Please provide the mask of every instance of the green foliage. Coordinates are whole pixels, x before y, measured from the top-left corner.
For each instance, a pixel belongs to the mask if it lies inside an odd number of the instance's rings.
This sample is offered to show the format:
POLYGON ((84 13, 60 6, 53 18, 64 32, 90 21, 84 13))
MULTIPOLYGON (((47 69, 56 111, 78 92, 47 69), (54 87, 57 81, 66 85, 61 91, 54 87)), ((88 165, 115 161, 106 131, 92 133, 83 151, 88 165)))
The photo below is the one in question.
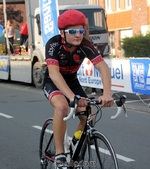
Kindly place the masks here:
POLYGON ((141 34, 133 36, 134 37, 127 37, 122 40, 121 50, 122 49, 123 49, 125 53, 124 52, 124 57, 150 57, 150 33, 146 34, 145 36, 141 34))
POLYGON ((4 53, 5 49, 4 44, 0 44, 0 55, 4 53))

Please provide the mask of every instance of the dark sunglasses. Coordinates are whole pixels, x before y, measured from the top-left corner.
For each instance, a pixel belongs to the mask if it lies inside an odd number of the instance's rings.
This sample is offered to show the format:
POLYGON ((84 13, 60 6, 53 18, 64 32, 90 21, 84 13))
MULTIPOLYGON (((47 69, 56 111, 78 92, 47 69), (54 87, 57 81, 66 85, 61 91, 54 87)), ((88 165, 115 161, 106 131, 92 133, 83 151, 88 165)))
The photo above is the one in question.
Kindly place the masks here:
POLYGON ((66 32, 72 35, 76 34, 77 33, 84 34, 85 30, 83 29, 66 29, 68 30, 63 30, 66 32))

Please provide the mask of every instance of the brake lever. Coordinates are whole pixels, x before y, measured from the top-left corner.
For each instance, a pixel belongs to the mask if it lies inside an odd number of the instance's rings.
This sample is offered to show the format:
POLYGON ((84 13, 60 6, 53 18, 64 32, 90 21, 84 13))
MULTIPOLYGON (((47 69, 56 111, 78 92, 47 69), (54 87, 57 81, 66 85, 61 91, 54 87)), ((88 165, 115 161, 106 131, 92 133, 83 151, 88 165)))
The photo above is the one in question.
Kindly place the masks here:
POLYGON ((115 102, 116 104, 118 109, 116 114, 112 116, 111 115, 111 119, 113 119, 113 120, 117 118, 122 112, 124 113, 125 117, 129 117, 127 115, 126 109, 124 104, 126 100, 126 96, 124 94, 120 99, 120 100, 115 102))
POLYGON ((125 105, 123 105, 122 108, 123 108, 125 117, 128 117, 125 105))

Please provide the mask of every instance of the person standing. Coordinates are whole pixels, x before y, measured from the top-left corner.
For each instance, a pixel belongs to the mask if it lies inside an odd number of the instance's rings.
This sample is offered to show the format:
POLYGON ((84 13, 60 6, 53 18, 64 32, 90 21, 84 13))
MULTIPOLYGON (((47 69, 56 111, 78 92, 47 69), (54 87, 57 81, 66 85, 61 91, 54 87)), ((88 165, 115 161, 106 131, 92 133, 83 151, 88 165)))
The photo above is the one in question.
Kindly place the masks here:
POLYGON ((6 29, 5 27, 3 31, 5 38, 5 54, 8 54, 7 43, 6 37, 8 37, 9 44, 10 46, 10 50, 13 55, 14 53, 14 48, 13 47, 14 41, 16 37, 15 30, 13 26, 12 25, 11 21, 9 20, 7 20, 6 29), (7 36, 6 34, 7 32, 7 36))
MULTIPOLYGON (((21 49, 22 45, 27 43, 28 44, 27 41, 28 43, 28 25, 26 21, 22 26, 20 32, 20 42, 19 53, 21 56, 21 49)), ((28 46, 29 45, 25 45, 26 52, 28 52, 28 46)))

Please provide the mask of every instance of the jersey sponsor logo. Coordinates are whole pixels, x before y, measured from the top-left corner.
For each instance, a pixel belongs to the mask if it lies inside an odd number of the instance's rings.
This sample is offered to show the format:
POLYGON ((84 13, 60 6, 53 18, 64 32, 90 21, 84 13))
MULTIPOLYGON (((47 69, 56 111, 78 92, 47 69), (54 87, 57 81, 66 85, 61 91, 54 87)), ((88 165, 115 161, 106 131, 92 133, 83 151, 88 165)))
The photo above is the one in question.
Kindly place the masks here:
POLYGON ((74 60, 77 64, 80 60, 80 56, 76 54, 74 54, 73 57, 74 60))
POLYGON ((55 47, 59 45, 59 43, 57 42, 53 43, 51 43, 49 48, 48 53, 50 56, 53 56, 54 51, 55 47))

